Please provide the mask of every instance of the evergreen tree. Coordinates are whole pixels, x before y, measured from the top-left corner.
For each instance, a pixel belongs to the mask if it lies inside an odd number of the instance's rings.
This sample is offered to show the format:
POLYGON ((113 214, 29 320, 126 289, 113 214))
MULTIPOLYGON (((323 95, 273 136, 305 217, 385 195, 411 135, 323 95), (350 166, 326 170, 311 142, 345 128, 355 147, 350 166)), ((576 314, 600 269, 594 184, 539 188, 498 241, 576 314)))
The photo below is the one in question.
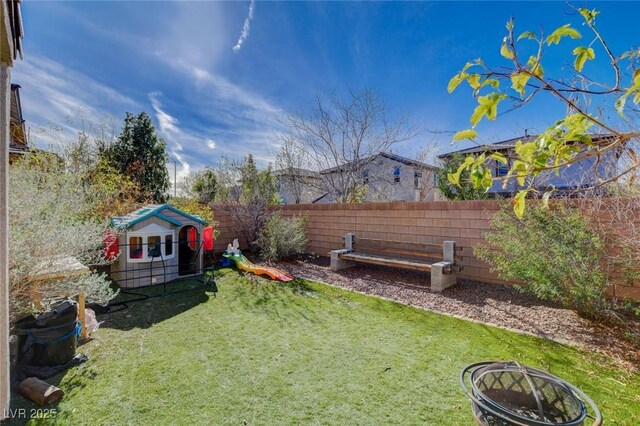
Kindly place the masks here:
POLYGON ((195 195, 199 202, 204 203, 208 203, 213 202, 217 194, 219 186, 215 171, 210 168, 206 168, 197 174, 191 188, 191 192, 195 195))
POLYGON ((165 142, 157 136, 152 119, 143 111, 138 116, 127 112, 122 130, 117 140, 110 146, 105 149, 102 154, 110 166, 120 173, 128 177, 140 188, 141 194, 137 201, 142 202, 150 201, 161 203, 166 201, 166 192, 170 185, 167 163, 166 146, 165 142))

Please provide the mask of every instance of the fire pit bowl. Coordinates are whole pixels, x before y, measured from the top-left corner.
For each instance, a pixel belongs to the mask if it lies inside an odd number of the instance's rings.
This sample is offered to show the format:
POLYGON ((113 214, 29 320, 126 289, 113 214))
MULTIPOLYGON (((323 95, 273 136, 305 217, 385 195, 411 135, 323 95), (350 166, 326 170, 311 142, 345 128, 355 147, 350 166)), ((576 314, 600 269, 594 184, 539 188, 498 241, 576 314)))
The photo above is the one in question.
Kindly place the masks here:
POLYGON ((469 365, 461 373, 461 386, 472 403, 472 411, 478 425, 485 426, 505 426, 509 425, 526 426, 556 425, 571 426, 582 426, 590 418, 592 426, 602 425, 602 416, 597 406, 585 393, 567 382, 546 372, 521 365, 514 361, 487 361, 469 365))

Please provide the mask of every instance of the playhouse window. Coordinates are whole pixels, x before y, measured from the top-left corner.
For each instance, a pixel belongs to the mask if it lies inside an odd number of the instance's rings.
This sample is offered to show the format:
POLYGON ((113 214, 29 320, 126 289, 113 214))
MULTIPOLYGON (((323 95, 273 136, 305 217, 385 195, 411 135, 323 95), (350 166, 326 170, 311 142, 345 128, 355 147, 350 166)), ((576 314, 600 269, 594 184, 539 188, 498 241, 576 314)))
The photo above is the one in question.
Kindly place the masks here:
POLYGON ((129 232, 127 238, 129 242, 128 253, 129 262, 150 262, 161 257, 164 260, 175 257, 175 251, 173 248, 173 242, 175 238, 175 231, 153 224, 137 231, 129 232))
POLYGON ((165 235, 165 255, 170 257, 173 253, 173 235, 165 235))
POLYGON ((161 240, 160 236, 148 236, 147 239, 147 256, 151 258, 157 257, 161 257, 161 240))
POLYGON ((143 245, 142 237, 129 237, 129 258, 134 259, 141 259, 143 256, 143 248, 142 243, 143 245))

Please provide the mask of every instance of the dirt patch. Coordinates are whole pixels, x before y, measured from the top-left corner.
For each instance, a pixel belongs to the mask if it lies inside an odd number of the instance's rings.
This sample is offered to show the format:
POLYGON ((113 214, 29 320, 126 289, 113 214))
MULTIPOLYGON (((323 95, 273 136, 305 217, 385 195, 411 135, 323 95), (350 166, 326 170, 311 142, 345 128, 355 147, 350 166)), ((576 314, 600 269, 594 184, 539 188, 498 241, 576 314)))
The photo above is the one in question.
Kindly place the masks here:
POLYGON ((624 338, 625 332, 631 331, 640 337, 640 320, 630 319, 627 323, 627 328, 604 326, 580 317, 574 312, 519 292, 508 286, 478 283, 470 280, 459 280, 459 284, 440 293, 430 291, 429 275, 421 273, 368 265, 358 266, 338 272, 330 271, 327 258, 309 260, 280 263, 280 267, 295 275, 330 284, 347 289, 382 297, 409 305, 502 327, 508 328, 575 345, 612 356, 620 364, 630 370, 636 370, 640 364, 640 349, 632 342, 624 338))

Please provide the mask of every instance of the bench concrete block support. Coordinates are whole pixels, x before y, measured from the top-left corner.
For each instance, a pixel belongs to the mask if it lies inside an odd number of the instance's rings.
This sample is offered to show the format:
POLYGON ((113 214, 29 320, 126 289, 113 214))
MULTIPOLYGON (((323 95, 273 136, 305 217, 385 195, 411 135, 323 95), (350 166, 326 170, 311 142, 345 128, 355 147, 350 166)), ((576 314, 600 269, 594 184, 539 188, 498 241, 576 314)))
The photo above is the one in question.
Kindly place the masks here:
POLYGON ((352 233, 348 233, 346 234, 345 235, 345 249, 350 251, 353 250, 353 241, 355 236, 356 235, 352 233))
POLYGON ((453 262, 442 261, 431 265, 431 290, 436 292, 440 292, 447 288, 451 287, 457 283, 457 273, 453 271, 445 273, 446 270, 451 268, 453 262))
POLYGON ((453 263, 455 263, 455 258, 454 260, 456 244, 455 241, 444 241, 443 244, 443 261, 453 263))
POLYGON ((339 258, 340 255, 352 252, 352 250, 346 249, 342 249, 340 250, 334 250, 330 252, 330 269, 333 271, 338 271, 344 269, 350 268, 356 266, 354 261, 343 260, 339 258))

